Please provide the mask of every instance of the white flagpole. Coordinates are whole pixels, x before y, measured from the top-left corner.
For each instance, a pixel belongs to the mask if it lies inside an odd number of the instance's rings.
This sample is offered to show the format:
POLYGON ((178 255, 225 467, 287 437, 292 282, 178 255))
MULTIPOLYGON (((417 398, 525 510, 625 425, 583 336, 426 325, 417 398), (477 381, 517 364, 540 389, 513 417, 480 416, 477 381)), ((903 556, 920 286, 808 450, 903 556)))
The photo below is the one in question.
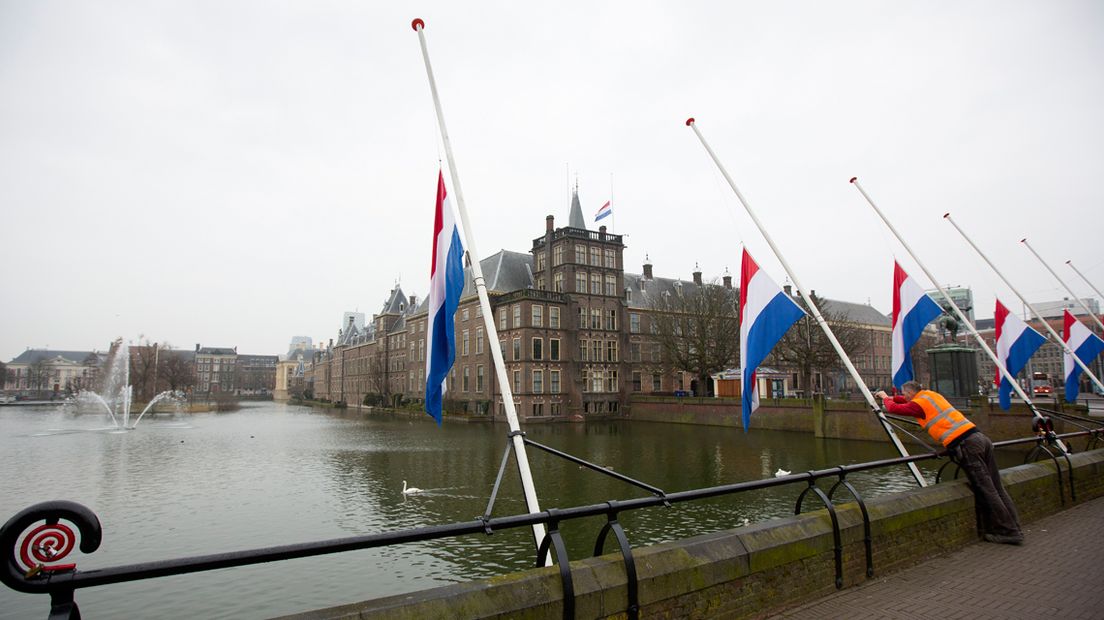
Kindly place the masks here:
POLYGON ((1001 279, 1021 300, 1039 320, 1048 332, 1067 354, 1071 355, 1073 359, 1101 390, 1104 390, 1104 385, 1068 346, 1060 335, 1056 333, 1049 323, 1005 277, 978 247, 954 221, 948 212, 943 216, 960 234, 967 242, 1001 279))
MULTIPOLYGON (((437 117, 448 162, 458 210, 466 237, 465 241, 475 287, 477 291, 503 401, 526 503, 529 513, 540 512, 539 505, 514 404, 511 387, 498 341, 498 336, 478 253, 475 246, 474 233, 469 221, 464 198, 446 126, 424 35, 424 21, 416 18, 411 25, 418 34, 437 117)), ((537 523, 532 526, 535 543, 538 548, 545 537, 544 524, 537 523)), ((551 553, 546 559, 546 565, 551 565, 551 553)))
POLYGON ((881 219, 923 271, 930 281, 935 286, 962 323, 968 328, 970 332, 1001 374, 1009 383, 1018 396, 1025 402, 1035 417, 1041 419, 1041 415, 1036 409, 1031 400, 1021 387, 1015 377, 1011 375, 1005 366, 988 345, 962 311, 939 282, 923 263, 905 240, 880 209, 861 186, 856 177, 852 177, 850 181, 862 195, 881 219))
POLYGON ((1099 300, 1104 301, 1104 295, 1073 265, 1071 260, 1067 260, 1066 264, 1070 266, 1074 271, 1096 294, 1099 300))
POLYGON ((1030 245, 1025 238, 1020 240, 1027 248, 1067 291, 1076 302, 1092 319, 1103 331, 1104 325, 1097 316, 1089 308, 1070 288, 1030 245))
MULTIPOLYGON (((848 372, 881 423, 883 428, 901 456, 909 456, 907 451, 893 430, 880 406, 868 388, 812 299, 800 282, 784 257, 718 158, 696 126, 695 119, 691 118, 685 122, 693 130, 735 194, 784 268, 787 274, 798 290, 817 322, 839 356, 848 372)), ((906 464, 921 488, 928 485, 915 463, 906 464)))

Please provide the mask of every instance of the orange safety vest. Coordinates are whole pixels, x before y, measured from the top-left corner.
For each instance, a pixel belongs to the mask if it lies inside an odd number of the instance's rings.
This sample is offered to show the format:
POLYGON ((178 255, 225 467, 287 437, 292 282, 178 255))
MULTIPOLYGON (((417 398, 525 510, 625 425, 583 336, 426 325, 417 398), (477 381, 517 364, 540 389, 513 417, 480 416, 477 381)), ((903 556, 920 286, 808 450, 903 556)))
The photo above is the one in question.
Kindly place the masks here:
POLYGON ((969 430, 975 428, 975 424, 971 422, 960 412, 951 405, 943 396, 936 392, 928 390, 921 390, 912 401, 921 407, 925 415, 922 427, 936 440, 946 447, 954 440, 969 430))

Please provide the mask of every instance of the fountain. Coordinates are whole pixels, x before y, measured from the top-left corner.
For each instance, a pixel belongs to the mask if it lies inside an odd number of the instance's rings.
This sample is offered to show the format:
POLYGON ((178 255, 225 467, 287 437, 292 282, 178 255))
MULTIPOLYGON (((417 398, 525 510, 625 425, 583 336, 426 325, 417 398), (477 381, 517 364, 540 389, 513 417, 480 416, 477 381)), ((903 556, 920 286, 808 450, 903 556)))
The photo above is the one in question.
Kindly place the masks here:
POLYGON ((111 418, 115 430, 125 431, 134 429, 145 414, 160 401, 168 399, 179 399, 181 395, 171 390, 162 391, 152 398, 132 423, 130 421, 133 398, 133 386, 129 384, 130 370, 130 347, 120 338, 113 343, 103 382, 102 394, 89 390, 82 390, 76 397, 77 403, 92 403, 103 408, 111 418))

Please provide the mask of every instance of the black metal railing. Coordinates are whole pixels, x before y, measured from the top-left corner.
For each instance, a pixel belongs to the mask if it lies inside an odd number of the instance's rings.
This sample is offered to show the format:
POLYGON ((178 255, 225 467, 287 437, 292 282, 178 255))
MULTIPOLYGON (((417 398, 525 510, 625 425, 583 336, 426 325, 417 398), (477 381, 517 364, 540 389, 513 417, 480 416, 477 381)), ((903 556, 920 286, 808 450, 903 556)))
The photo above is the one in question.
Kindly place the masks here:
MULTIPOLYGON (((562 581, 564 618, 574 618, 574 589, 567 551, 560 533, 561 522, 597 516, 607 518, 594 545, 594 555, 602 555, 607 534, 614 533, 624 563, 628 585, 626 607, 627 618, 637 619, 639 610, 637 572, 629 541, 618 520, 619 513, 800 483, 806 484, 797 500, 794 513, 799 515, 810 492, 829 512, 833 529, 836 588, 843 585, 841 532, 832 495, 843 486, 860 506, 863 518, 867 577, 874 575, 869 517, 861 494, 845 479, 852 473, 947 457, 945 450, 792 474, 785 476, 668 493, 663 490, 525 438, 526 444, 649 491, 651 496, 527 514, 498 517, 490 516, 510 451, 508 446, 485 514, 471 521, 375 534, 133 564, 83 571, 71 563, 58 563, 72 551, 78 540, 69 523, 79 532, 79 548, 86 555, 97 551, 103 539, 99 519, 91 510, 75 502, 58 500, 34 504, 15 515, 0 528, 0 548, 7 556, 0 570, 0 582, 19 592, 50 594, 51 601, 50 619, 81 618, 75 598, 76 589, 206 571, 475 534, 489 535, 498 531, 544 524, 548 532, 538 548, 536 566, 544 566, 547 553, 554 553, 562 581), (837 480, 826 494, 817 484, 823 479, 837 480)), ((1048 454, 1058 467, 1060 494, 1064 485, 1060 456, 1065 456, 1068 484, 1073 498, 1072 464, 1058 441, 1087 436, 1086 450, 1099 444, 1104 427, 1059 435, 1052 434, 993 443, 997 448, 1032 443, 1027 461, 1048 454)), ((935 479, 939 480, 950 460, 939 469, 935 479)))

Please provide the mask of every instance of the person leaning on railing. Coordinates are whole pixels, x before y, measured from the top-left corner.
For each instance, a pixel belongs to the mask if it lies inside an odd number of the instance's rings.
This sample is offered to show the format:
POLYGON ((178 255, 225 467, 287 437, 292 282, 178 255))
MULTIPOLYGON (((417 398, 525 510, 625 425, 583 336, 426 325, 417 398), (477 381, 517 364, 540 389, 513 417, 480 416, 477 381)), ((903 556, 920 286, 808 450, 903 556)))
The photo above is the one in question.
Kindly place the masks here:
POLYGON ((1024 540, 1015 505, 1003 487, 991 440, 940 394, 923 388, 919 382, 909 381, 901 386, 902 395, 892 396, 881 390, 873 395, 882 399, 886 412, 918 418, 920 424, 932 437, 943 445, 965 472, 974 490, 981 516, 984 539, 989 542, 1022 545, 1024 540))

